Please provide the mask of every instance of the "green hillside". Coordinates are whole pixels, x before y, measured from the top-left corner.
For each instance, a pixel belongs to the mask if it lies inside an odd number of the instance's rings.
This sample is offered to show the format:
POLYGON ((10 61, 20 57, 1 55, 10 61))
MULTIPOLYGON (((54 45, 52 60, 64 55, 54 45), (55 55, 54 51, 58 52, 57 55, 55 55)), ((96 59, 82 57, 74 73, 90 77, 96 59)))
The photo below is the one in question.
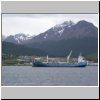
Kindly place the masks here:
POLYGON ((34 55, 38 56, 42 55, 46 55, 47 54, 43 51, 39 49, 27 47, 23 45, 20 45, 7 42, 2 42, 2 52, 3 54, 14 55, 19 56, 23 55, 28 56, 26 55, 30 56, 34 55))
POLYGON ((87 55, 93 54, 97 52, 98 48, 98 39, 96 38, 87 38, 77 39, 73 38, 75 39, 62 40, 56 41, 45 41, 41 42, 31 43, 26 46, 28 46, 40 49, 46 51, 49 55, 54 56, 67 56, 72 49, 73 53, 72 55, 75 56, 79 55, 80 52, 84 55, 86 56, 87 55))
POLYGON ((88 55, 87 54, 86 59, 90 61, 98 62, 98 54, 96 52, 95 54, 88 55))

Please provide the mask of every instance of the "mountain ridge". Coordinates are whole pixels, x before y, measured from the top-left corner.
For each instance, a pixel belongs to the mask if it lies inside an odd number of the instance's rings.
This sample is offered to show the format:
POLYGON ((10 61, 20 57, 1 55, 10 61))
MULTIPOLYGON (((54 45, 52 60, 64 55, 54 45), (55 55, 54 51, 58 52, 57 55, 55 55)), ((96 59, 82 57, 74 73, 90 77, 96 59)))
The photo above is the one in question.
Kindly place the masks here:
POLYGON ((30 41, 31 42, 39 42, 41 39, 41 41, 50 40, 52 41, 53 40, 67 39, 74 38, 81 38, 89 36, 93 37, 97 37, 98 33, 97 35, 98 28, 91 23, 84 20, 82 20, 80 21, 75 24, 74 22, 70 21, 66 21, 60 24, 58 24, 44 32, 39 34, 40 35, 34 36, 30 36, 26 34, 22 33, 18 33, 14 35, 11 35, 7 37, 6 38, 4 41, 18 44, 24 44, 30 41))
POLYGON ((24 45, 31 48, 36 48, 44 51, 48 54, 52 56, 66 56, 67 52, 68 54, 70 50, 73 50, 73 53, 74 51, 76 56, 79 52, 81 52, 86 55, 91 54, 93 54, 97 52, 98 50, 98 28, 91 23, 84 20, 82 20, 76 23, 76 24, 71 21, 67 21, 62 23, 63 24, 59 24, 36 36, 32 37, 29 39, 21 43, 24 45))
MULTIPOLYGON (((58 31, 55 31, 54 27, 51 28, 45 32, 40 34, 37 36, 32 38, 31 41, 33 42, 37 42, 41 40, 41 41, 48 40, 52 40, 50 41, 55 40, 66 39, 77 38, 92 37, 97 37, 98 35, 97 31, 98 31, 97 27, 96 27, 91 23, 87 22, 83 20, 81 21, 78 22, 78 23, 70 25, 70 27, 69 27, 66 25, 63 30, 62 34, 59 34, 60 29, 59 27, 58 31)), ((71 23, 73 23, 72 21, 71 23)), ((62 25, 61 23, 60 25, 62 25)))
POLYGON ((34 36, 30 36, 29 34, 20 33, 18 33, 14 35, 10 35, 3 40, 4 41, 13 43, 18 44, 22 44, 33 37, 34 36))

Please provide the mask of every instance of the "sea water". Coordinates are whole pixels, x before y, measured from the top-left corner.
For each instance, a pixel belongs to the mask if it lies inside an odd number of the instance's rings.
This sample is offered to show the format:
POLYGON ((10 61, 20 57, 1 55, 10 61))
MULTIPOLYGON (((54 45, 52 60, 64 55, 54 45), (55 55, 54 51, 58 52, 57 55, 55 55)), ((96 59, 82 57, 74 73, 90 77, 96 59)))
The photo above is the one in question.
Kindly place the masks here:
POLYGON ((98 84, 98 66, 87 66, 83 68, 77 67, 75 68, 74 66, 73 68, 67 67, 58 67, 60 68, 54 67, 46 67, 48 68, 43 67, 39 67, 23 66, 2 66, 1 71, 1 85, 4 86, 97 86, 98 84))

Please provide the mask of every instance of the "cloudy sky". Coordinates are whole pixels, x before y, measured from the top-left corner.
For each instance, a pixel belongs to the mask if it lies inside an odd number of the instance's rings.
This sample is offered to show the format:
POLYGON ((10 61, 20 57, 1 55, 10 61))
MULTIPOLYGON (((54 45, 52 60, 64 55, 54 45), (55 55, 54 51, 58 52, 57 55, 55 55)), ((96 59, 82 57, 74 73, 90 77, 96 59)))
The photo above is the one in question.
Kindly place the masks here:
POLYGON ((85 20, 92 23, 96 26, 98 27, 98 14, 2 14, 2 34, 6 36, 11 35, 18 34, 16 33, 21 33, 33 35, 37 35, 43 32, 44 32, 53 26, 57 24, 59 24, 65 21, 69 21, 70 20, 74 22, 75 23, 76 23, 81 20, 85 20))

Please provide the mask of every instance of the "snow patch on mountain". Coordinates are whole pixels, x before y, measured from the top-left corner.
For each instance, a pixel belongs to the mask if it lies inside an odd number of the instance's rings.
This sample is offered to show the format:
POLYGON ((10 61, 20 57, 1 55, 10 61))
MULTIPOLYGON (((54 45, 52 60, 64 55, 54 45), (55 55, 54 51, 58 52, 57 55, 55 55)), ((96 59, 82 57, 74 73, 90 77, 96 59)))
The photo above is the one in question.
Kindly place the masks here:
POLYGON ((53 30, 55 34, 56 35, 60 35, 61 36, 62 35, 65 28, 65 27, 69 28, 73 26, 74 25, 76 25, 71 21, 65 21, 64 23, 55 25, 53 28, 53 30))
POLYGON ((46 39, 48 35, 49 34, 44 34, 46 35, 42 38, 46 39))
POLYGON ((8 36, 5 40, 5 41, 15 43, 16 41, 17 44, 21 44, 26 41, 33 38, 33 36, 28 35, 30 34, 19 33, 17 34, 8 36))
POLYGON ((60 30, 58 32, 60 36, 61 36, 64 30, 64 29, 60 30))
POLYGON ((18 38, 14 37, 14 39, 18 42, 16 43, 20 44, 20 40, 18 38))
POLYGON ((32 37, 27 34, 19 33, 15 35, 14 38, 19 44, 22 43, 22 42, 32 38, 32 37))

